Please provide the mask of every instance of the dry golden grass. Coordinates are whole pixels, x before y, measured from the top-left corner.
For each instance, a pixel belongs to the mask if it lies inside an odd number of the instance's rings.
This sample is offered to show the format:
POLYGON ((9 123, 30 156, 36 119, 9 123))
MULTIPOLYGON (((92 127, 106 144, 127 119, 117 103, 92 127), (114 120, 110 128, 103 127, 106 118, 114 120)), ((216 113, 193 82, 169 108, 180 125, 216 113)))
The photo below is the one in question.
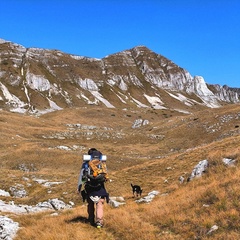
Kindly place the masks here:
POLYGON ((37 214, 30 216, 21 216, 18 220, 22 227, 18 234, 19 235, 15 238, 20 240, 27 239, 37 240, 40 239, 62 240, 73 239, 85 239, 89 240, 93 238, 102 239, 114 239, 111 233, 103 229, 97 232, 95 228, 91 228, 86 222, 86 216, 85 209, 81 208, 76 208, 75 211, 67 211, 63 212, 58 216, 52 216, 49 214, 37 214))
MULTIPOLYGON (((240 107, 236 105, 214 110, 197 112, 190 116, 174 116, 165 118, 162 111, 121 111, 112 109, 100 111, 99 109, 75 109, 57 112, 45 115, 38 118, 0 111, 1 134, 0 138, 1 176, 0 174, 1 189, 7 190, 16 183, 24 184, 29 196, 25 198, 14 198, 15 203, 21 203, 33 205, 51 198, 58 198, 67 203, 72 200, 76 205, 73 209, 59 212, 57 216, 50 215, 52 212, 22 215, 9 214, 21 227, 15 240, 48 240, 93 239, 153 239, 240 239, 239 225, 240 191, 238 162, 240 157, 240 137, 238 128, 240 107), (76 193, 77 181, 82 159, 82 154, 86 153, 87 149, 94 146, 98 148, 108 155, 108 167, 111 180, 106 186, 111 196, 124 196, 126 204, 114 209, 105 203, 105 227, 99 231, 85 222, 87 216, 86 207, 76 193), (155 189, 161 193, 149 204, 138 204, 132 196, 130 183, 142 185, 144 196, 155 189), (201 178, 180 184, 178 178, 183 175, 187 179, 196 164, 203 159, 209 159, 209 169, 201 178), (86 130, 70 129, 65 125, 77 123, 97 126, 94 137, 89 139, 81 133, 86 130), (63 184, 51 186, 51 194, 48 189, 33 181, 34 177, 53 181, 62 181, 63 184), (140 116, 150 120, 150 124, 139 129, 131 129, 132 122, 140 116), (221 160, 225 157, 235 159, 236 167, 226 167, 221 160), (76 150, 66 151, 56 148, 61 145, 71 147, 75 145, 79 146, 76 150), (31 171, 21 171, 18 167, 22 164, 28 166, 31 171), (210 234, 206 234, 213 225, 217 225, 219 229, 210 234), (121 133, 122 138, 104 136, 114 136, 113 132, 121 133), (165 137, 153 139, 149 135, 162 135, 165 137), (32 185, 27 186, 26 181, 22 177, 27 177, 32 185), (94 119, 94 110, 100 114, 94 119), (110 127, 114 130, 103 130, 103 127, 110 127), (102 131, 106 134, 99 137, 98 133, 102 131), (65 138, 49 137, 57 135, 65 138), (228 119, 224 123, 219 119, 228 119), (226 118, 231 115, 235 118, 226 118)), ((6 202, 13 198, 0 197, 6 202)))

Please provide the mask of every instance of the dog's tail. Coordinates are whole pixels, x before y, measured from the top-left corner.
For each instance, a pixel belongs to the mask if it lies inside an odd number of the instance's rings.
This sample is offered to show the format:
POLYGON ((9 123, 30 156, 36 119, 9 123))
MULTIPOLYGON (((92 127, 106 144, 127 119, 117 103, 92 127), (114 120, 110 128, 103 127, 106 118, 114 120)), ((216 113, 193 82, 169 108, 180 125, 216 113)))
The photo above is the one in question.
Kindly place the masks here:
POLYGON ((133 187, 133 184, 131 182, 131 187, 133 187))

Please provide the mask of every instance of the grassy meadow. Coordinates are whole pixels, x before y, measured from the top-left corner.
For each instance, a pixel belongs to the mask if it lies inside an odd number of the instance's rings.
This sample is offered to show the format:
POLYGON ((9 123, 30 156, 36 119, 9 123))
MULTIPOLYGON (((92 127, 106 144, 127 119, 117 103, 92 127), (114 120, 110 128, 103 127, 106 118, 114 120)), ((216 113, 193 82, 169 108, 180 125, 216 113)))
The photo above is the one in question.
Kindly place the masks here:
POLYGON ((22 198, 6 197, 0 197, 4 202, 13 201, 17 204, 35 205, 39 202, 54 198, 58 198, 66 203, 70 201, 76 203, 72 209, 55 212, 45 212, 21 215, 10 213, 1 213, 19 223, 20 227, 15 240, 61 240, 92 239, 96 238, 100 240, 170 239, 240 239, 240 218, 239 214, 240 206, 240 172, 239 168, 240 148, 240 105, 231 105, 218 109, 209 109, 189 115, 165 110, 126 110, 91 108, 70 109, 47 114, 37 117, 1 111, 0 116, 1 133, 0 140, 0 156, 1 162, 0 189, 7 191, 16 184, 22 184, 28 193, 27 197, 22 198), (107 182, 106 186, 111 196, 123 196, 126 204, 116 209, 105 203, 104 213, 105 226, 99 230, 89 225, 86 221, 87 216, 86 205, 76 191, 79 171, 82 163, 82 156, 90 147, 96 147, 107 155, 108 170, 111 181, 107 182), (131 183, 140 185, 143 189, 142 197, 155 190, 160 192, 150 203, 136 203, 131 190, 131 183), (187 182, 187 179, 198 162, 205 159, 209 160, 209 167, 206 173, 200 178, 187 182), (47 188, 35 182, 35 178, 62 183, 47 188), (149 120, 149 124, 136 129, 132 128, 133 121, 140 118, 149 120), (234 168, 223 164, 222 158, 230 158, 236 160, 234 168), (179 181, 179 176, 184 176, 185 180, 181 185, 179 181), (210 228, 216 225, 217 229, 211 233, 210 228))

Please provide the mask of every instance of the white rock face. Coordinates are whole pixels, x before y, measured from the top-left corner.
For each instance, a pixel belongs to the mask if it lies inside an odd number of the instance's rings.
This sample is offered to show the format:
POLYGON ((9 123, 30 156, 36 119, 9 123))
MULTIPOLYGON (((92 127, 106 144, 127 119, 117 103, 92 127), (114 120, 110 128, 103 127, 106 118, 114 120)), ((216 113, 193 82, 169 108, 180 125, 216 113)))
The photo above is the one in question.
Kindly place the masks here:
POLYGON ((194 77, 194 86, 193 84, 194 89, 192 89, 196 94, 196 95, 200 97, 207 106, 212 108, 216 108, 221 106, 218 102, 218 98, 209 90, 203 78, 204 77, 199 76, 195 76, 197 77, 194 77))
POLYGON ((27 83, 30 88, 34 90, 41 91, 39 92, 48 91, 50 88, 50 83, 47 79, 40 75, 35 75, 31 73, 27 72, 26 77, 27 83))
POLYGON ((78 82, 79 86, 84 89, 87 90, 94 91, 98 91, 98 87, 95 82, 91 79, 80 79, 78 82))
POLYGON ((214 94, 208 89, 206 84, 203 78, 204 77, 199 76, 195 76, 194 79, 194 81, 192 81, 192 85, 188 87, 188 92, 194 92, 201 96, 213 96, 214 94))
POLYGON ((218 96, 220 100, 225 101, 236 103, 240 102, 239 101, 238 94, 237 92, 229 91, 229 88, 227 86, 223 86, 216 84, 218 85, 214 85, 214 86, 217 91, 216 95, 218 96))
POLYGON ((23 102, 18 98, 14 95, 10 93, 10 92, 6 86, 0 82, 0 90, 1 90, 4 97, 6 101, 7 105, 9 105, 11 109, 13 109, 20 112, 24 112, 24 109, 23 109, 26 104, 23 102))

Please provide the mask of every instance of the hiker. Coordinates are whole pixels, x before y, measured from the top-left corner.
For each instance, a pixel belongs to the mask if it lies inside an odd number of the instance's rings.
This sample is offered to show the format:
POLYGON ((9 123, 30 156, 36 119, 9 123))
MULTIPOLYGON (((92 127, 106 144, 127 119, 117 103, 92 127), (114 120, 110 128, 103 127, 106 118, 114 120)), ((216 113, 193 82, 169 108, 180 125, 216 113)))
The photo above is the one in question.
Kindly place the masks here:
POLYGON ((103 227, 103 206, 106 198, 107 204, 109 200, 109 195, 106 190, 104 183, 107 181, 106 156, 96 149, 92 148, 88 150, 88 155, 83 156, 83 162, 78 181, 78 193, 81 194, 83 201, 87 200, 88 206, 87 205, 88 219, 90 224, 99 228, 103 227), (95 205, 96 207, 96 220, 95 217, 95 205), (106 158, 104 160, 103 156, 106 158), (82 190, 83 185, 84 189, 82 190))

